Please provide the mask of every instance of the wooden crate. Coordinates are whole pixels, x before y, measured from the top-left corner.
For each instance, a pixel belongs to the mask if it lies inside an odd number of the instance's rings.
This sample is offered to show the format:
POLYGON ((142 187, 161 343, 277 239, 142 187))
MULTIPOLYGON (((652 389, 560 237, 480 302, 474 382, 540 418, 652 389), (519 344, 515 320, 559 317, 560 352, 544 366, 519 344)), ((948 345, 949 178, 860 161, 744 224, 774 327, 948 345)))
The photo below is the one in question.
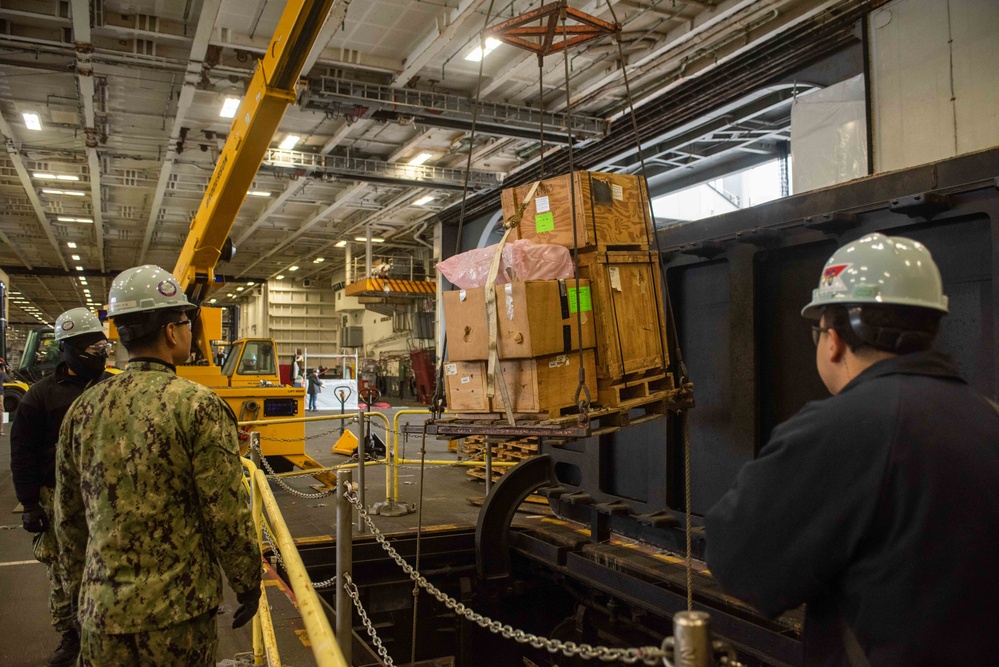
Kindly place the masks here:
MULTIPOLYGON (((593 348, 595 344, 594 318, 589 283, 583 279, 579 281, 580 298, 575 300, 576 280, 520 281, 496 286, 498 324, 497 331, 497 348, 500 359, 530 358, 567 352, 579 348, 580 340, 576 309, 577 303, 582 311, 579 318, 582 322, 582 348, 593 348)), ((443 297, 448 345, 448 361, 484 360, 488 358, 488 332, 484 288, 444 292, 443 297)))
MULTIPOLYGON (((566 353, 532 359, 503 361, 499 364, 510 395, 512 412, 534 414, 547 412, 557 414, 561 409, 575 406, 575 393, 578 383, 579 352, 566 353)), ((596 385, 595 355, 593 350, 583 350, 583 362, 588 385, 592 396, 596 385)), ((506 410, 498 383, 492 401, 492 412, 502 413, 506 410)))
MULTIPOLYGON (((644 250, 649 248, 651 229, 647 190, 643 177, 630 175, 580 171, 574 172, 572 192, 576 201, 576 245, 580 250, 593 249, 601 250, 618 249, 644 250)), ((550 243, 573 247, 572 201, 570 191, 570 174, 565 174, 542 181, 525 210, 515 237, 542 243, 550 243)), ((531 189, 531 184, 503 190, 501 194, 503 213, 505 219, 515 214, 531 189)))
POLYGON ((666 314, 663 305, 660 269, 654 252, 642 251, 587 252, 579 255, 578 276, 589 280, 597 329, 596 365, 597 376, 603 383, 632 379, 664 372, 669 362, 668 350, 665 346, 666 314))
MULTIPOLYGON (((566 354, 545 356, 534 359, 500 361, 498 374, 502 373, 510 393, 513 412, 534 415, 541 413, 558 415, 562 409, 575 405, 575 393, 578 382, 579 351, 566 354)), ((505 407, 498 382, 491 402, 486 396, 487 361, 455 361, 445 363, 445 381, 449 411, 455 413, 504 413, 505 407)), ((587 382, 592 397, 596 395, 596 375, 594 350, 584 350, 583 355, 587 382)))

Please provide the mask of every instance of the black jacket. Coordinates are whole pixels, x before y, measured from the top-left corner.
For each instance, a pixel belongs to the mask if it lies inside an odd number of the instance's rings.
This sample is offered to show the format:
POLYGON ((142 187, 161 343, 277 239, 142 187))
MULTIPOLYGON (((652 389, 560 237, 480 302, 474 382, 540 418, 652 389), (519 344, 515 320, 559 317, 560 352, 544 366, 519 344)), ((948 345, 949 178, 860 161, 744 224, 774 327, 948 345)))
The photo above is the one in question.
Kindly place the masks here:
POLYGON ((40 380, 29 388, 16 411, 10 437, 11 445, 11 470, 17 498, 22 504, 28 506, 38 503, 40 486, 55 488, 55 456, 60 427, 69 408, 79 395, 90 385, 111 376, 106 372, 95 381, 87 382, 78 376, 70 375, 66 365, 63 361, 57 367, 54 373, 40 380))
POLYGON ((960 376, 951 358, 933 351, 890 358, 872 365, 834 397, 809 404, 776 429, 756 460, 742 467, 735 486, 705 515, 708 566, 723 588, 772 616, 807 602, 804 636, 805 665, 848 665, 844 645, 851 631, 872 666, 962 666, 994 663, 999 622, 999 413, 960 376))

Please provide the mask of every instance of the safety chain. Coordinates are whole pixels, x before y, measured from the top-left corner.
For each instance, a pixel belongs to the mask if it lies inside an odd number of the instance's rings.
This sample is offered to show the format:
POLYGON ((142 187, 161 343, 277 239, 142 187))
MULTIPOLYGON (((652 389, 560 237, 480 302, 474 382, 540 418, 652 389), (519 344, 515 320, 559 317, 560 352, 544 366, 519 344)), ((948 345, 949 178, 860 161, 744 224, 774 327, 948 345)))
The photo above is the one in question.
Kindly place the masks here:
POLYGON ((568 657, 578 656, 584 659, 597 659, 607 662, 619 661, 629 664, 642 663, 648 665, 660 665, 667 654, 662 648, 651 646, 625 649, 591 645, 546 638, 506 625, 475 612, 462 603, 450 597, 435 587, 403 559, 374 524, 365 508, 361 504, 357 494, 348 488, 343 491, 344 497, 357 509, 371 533, 386 552, 412 580, 449 609, 479 626, 505 638, 540 649, 544 649, 553 654, 560 653, 568 657))
MULTIPOLYGON (((261 435, 261 439, 270 442, 301 442, 303 439, 307 441, 328 436, 339 432, 341 426, 337 425, 338 426, 328 431, 304 437, 305 438, 280 438, 261 435)), ((341 420, 344 426, 359 423, 356 417, 353 418, 348 420, 341 420)))
POLYGON ((360 600, 359 592, 356 586, 353 582, 349 574, 344 573, 345 583, 344 587, 352 601, 378 653, 382 658, 383 662, 390 667, 394 667, 394 663, 377 634, 376 630, 363 607, 360 600))
MULTIPOLYGON (((262 525, 263 538, 274 554, 278 563, 287 570, 284 560, 266 524, 262 525)), ((318 590, 323 590, 334 587, 336 582, 336 575, 326 580, 318 582, 310 582, 313 587, 318 590)))
MULTIPOLYGON (((325 491, 312 494, 304 493, 295 489, 289 485, 280 477, 275 472, 269 463, 266 457, 261 454, 260 459, 263 466, 268 473, 268 479, 276 482, 281 488, 295 496, 309 500, 325 498, 335 494, 335 488, 325 491)), ((259 453, 260 449, 256 444, 251 447, 259 453)), ((309 474, 316 474, 318 470, 310 470, 309 474)))

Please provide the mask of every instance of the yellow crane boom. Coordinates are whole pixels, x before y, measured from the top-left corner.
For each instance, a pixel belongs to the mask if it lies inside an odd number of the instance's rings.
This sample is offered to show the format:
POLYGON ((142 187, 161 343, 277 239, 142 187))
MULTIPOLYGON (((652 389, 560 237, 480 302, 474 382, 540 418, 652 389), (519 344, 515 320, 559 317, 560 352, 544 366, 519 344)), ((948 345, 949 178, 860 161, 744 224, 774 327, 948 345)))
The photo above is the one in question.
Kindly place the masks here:
MULTIPOLYGON (((201 304, 214 282, 214 271, 226 248, 232 226, 287 107, 296 100, 296 85, 305 62, 327 20, 341 22, 350 0, 289 0, 265 55, 258 63, 250 84, 233 121, 230 131, 176 264, 173 273, 192 302, 201 304)), ((203 327, 195 342, 205 359, 213 358, 203 327)))

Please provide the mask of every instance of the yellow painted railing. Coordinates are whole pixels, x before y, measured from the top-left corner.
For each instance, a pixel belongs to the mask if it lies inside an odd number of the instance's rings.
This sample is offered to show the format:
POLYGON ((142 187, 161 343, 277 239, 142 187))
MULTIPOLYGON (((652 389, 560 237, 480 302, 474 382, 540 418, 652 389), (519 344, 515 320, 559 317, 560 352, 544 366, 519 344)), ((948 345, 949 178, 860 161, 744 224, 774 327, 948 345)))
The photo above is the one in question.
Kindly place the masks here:
MULTIPOLYGON (((320 667, 349 667, 341 652, 317 594, 314 588, 264 474, 249 459, 240 459, 250 473, 250 483, 253 517, 257 532, 258 543, 263 549, 262 530, 265 512, 272 533, 284 562, 289 582, 296 597, 297 602, 316 663, 320 667)), ((268 664, 276 667, 280 664, 275 635, 267 601, 267 587, 262 585, 262 592, 259 610, 253 621, 253 643, 254 665, 268 664)))

